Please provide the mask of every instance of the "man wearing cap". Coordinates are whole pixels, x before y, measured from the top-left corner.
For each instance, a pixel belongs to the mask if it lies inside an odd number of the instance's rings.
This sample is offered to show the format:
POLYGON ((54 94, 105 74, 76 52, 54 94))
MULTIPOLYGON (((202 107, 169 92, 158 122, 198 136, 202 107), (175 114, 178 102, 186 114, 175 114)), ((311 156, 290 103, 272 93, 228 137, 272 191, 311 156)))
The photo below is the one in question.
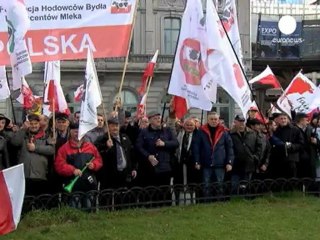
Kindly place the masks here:
POLYGON ((281 113, 278 117, 278 126, 273 136, 277 138, 277 141, 271 141, 272 149, 272 154, 274 158, 278 160, 279 165, 278 166, 277 172, 274 173, 276 177, 288 178, 297 177, 297 164, 299 161, 299 154, 303 145, 304 145, 304 140, 302 135, 298 128, 292 125, 286 113, 281 113))
POLYGON ((9 167, 10 166, 10 162, 9 155, 7 147, 7 139, 4 132, 5 128, 9 125, 10 121, 5 115, 1 114, 0 115, 0 170, 2 170, 9 167))
POLYGON ((102 157, 103 161, 103 166, 99 172, 99 178, 101 185, 101 189, 115 189, 125 187, 129 187, 131 180, 135 178, 137 174, 136 169, 136 164, 132 162, 134 160, 133 151, 133 146, 128 136, 124 134, 120 133, 119 120, 117 116, 110 116, 108 120, 108 130, 112 139, 109 139, 107 133, 103 136, 99 137, 95 143, 102 157))
POLYGON ((28 116, 28 123, 24 124, 26 128, 23 128, 14 134, 10 141, 12 145, 20 148, 18 156, 18 163, 24 163, 24 169, 26 181, 26 195, 38 195, 42 194, 47 193, 48 189, 47 190, 48 184, 47 178, 48 170, 48 163, 49 159, 54 153, 54 147, 48 142, 44 131, 40 127, 40 119, 38 115, 33 114, 28 116))
POLYGON ((234 162, 233 144, 230 136, 226 128, 220 124, 219 114, 215 112, 209 112, 207 115, 207 124, 203 125, 200 129, 199 134, 196 135, 193 146, 193 152, 195 168, 202 171, 203 180, 204 186, 204 197, 209 198, 213 196, 213 183, 218 183, 215 194, 219 195, 223 194, 223 184, 226 172, 230 172, 232 170, 233 160, 234 162))
POLYGON ((61 146, 65 144, 68 140, 69 130, 69 123, 70 125, 69 117, 67 114, 63 113, 56 113, 56 135, 56 143, 55 148, 56 146, 56 152, 58 151, 61 146))
POLYGON ((239 185, 239 181, 250 181, 253 174, 259 166, 262 155, 262 143, 261 139, 256 132, 246 126, 245 119, 242 115, 237 115, 234 120, 234 127, 230 132, 233 143, 234 153, 234 162, 232 174, 231 178, 232 184, 232 189, 234 193, 237 193, 239 187, 245 189, 246 185, 245 184, 239 185))
POLYGON ((174 154, 176 149, 179 145, 178 141, 169 128, 161 127, 161 117, 160 113, 153 111, 148 114, 149 121, 149 125, 147 129, 142 129, 140 133, 136 142, 136 146, 137 150, 141 156, 139 167, 139 169, 141 165, 141 173, 143 176, 144 184, 147 185, 159 186, 162 185, 170 185, 170 182, 172 174, 172 162, 174 159, 174 154))
POLYGON ((269 161, 271 150, 271 146, 269 142, 267 132, 266 134, 262 132, 263 125, 263 121, 262 123, 259 119, 253 118, 255 119, 248 119, 247 122, 247 126, 251 129, 256 132, 262 143, 262 154, 259 165, 257 169, 257 178, 261 179, 265 178, 265 174, 269 165, 269 161))
MULTIPOLYGON (((92 143, 82 140, 84 139, 78 140, 79 123, 70 123, 70 134, 69 139, 58 151, 55 161, 55 168, 58 174, 62 176, 65 184, 69 184, 71 180, 78 176, 80 177, 78 181, 75 184, 72 190, 74 192, 79 191, 84 192, 88 192, 92 190, 97 190, 97 186, 96 173, 102 166, 102 160, 100 155, 97 149, 92 143), (87 165, 87 169, 83 171, 81 170, 87 165)), ((73 207, 86 208, 88 209, 94 206, 95 200, 92 195, 87 195, 81 196, 73 195, 73 200, 72 198, 71 204, 73 207)))

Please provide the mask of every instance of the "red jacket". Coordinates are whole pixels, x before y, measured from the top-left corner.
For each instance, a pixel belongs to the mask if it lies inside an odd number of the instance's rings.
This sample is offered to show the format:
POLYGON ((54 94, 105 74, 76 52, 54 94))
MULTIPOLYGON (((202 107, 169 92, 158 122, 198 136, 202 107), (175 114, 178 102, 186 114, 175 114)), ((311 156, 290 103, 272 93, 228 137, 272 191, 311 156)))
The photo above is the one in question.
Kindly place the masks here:
POLYGON ((98 171, 102 166, 102 159, 97 149, 92 143, 88 142, 83 142, 79 148, 73 140, 69 140, 59 149, 57 155, 55 159, 55 169, 59 175, 68 177, 73 176, 74 169, 78 169, 82 170, 86 165, 86 164, 92 160, 94 167, 91 171, 98 171))

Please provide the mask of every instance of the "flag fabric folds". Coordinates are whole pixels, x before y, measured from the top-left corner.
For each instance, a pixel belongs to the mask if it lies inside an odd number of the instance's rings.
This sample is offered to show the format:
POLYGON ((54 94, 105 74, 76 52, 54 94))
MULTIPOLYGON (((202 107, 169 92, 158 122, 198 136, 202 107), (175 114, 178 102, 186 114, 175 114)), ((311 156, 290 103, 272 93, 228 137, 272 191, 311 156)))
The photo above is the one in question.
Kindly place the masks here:
POLYGON ((232 45, 239 60, 242 65, 242 58, 243 60, 241 42, 238 24, 236 7, 235 0, 226 0, 225 3, 223 10, 223 15, 222 13, 221 21, 228 35, 232 45))
POLYGON ((98 126, 97 113, 97 108, 102 102, 102 96, 98 79, 95 65, 93 57, 91 50, 88 50, 87 57, 87 61, 85 77, 84 88, 84 95, 82 99, 79 126, 79 131, 78 136, 79 140, 89 131, 93 129, 98 126))
POLYGON ((44 82, 45 86, 43 104, 43 114, 47 116, 51 116, 52 112, 60 112, 68 114, 70 114, 70 110, 69 109, 60 83, 61 79, 60 66, 60 61, 49 61, 51 62, 46 62, 45 67, 44 82))
POLYGON ((10 94, 10 90, 8 86, 8 82, 7 79, 5 66, 0 66, 0 100, 3 100, 9 98, 10 94))
POLYGON ((25 192, 25 181, 23 163, 10 168, 0 171, 0 201, 1 205, 0 210, 0 235, 4 235, 13 231, 17 228, 20 219, 22 208, 25 192))
POLYGON ((32 71, 32 66, 28 50, 24 38, 30 26, 30 22, 25 4, 23 0, 12 0, 6 2, 4 6, 6 10, 6 14, 5 16, 8 27, 9 41, 9 48, 11 65, 17 72, 21 77, 31 73, 32 71))
POLYGON ((144 94, 139 104, 138 103, 137 113, 137 117, 138 119, 146 116, 146 104, 147 96, 148 95, 144 94))
POLYGON ((274 88, 281 88, 281 86, 279 82, 276 77, 268 65, 265 70, 255 77, 249 81, 250 84, 257 83, 265 85, 269 85, 273 87, 274 88))
POLYGON ((211 80, 206 84, 209 85, 218 83, 235 101, 241 109, 244 117, 246 115, 252 103, 251 98, 251 91, 244 74, 230 43, 226 35, 217 13, 212 1, 207 1, 206 15, 207 35, 209 50, 207 60, 208 69, 211 75, 211 80))
POLYGON ((284 91, 282 95, 278 98, 277 104, 281 109, 287 113, 288 113, 288 105, 290 106, 292 111, 299 112, 308 113, 314 109, 310 109, 310 105, 312 102, 314 97, 314 93, 316 89, 316 88, 315 84, 304 75, 300 72, 293 78, 293 79, 289 85, 284 91))
POLYGON ((178 96, 173 96, 173 107, 176 117, 179 119, 183 118, 187 113, 189 108, 188 107, 186 99, 183 98, 178 96))
POLYGON ((158 55, 158 51, 157 49, 153 57, 149 63, 147 65, 144 71, 144 73, 142 77, 142 80, 141 85, 138 91, 140 96, 143 96, 145 94, 147 87, 148 83, 148 79, 151 77, 153 77, 154 69, 155 65, 157 61, 158 55))
POLYGON ((80 102, 83 96, 84 92, 84 86, 82 83, 76 90, 74 93, 74 101, 76 102, 80 102))
POLYGON ((201 0, 194 0, 192 1, 187 1, 185 10, 183 15, 178 44, 174 61, 168 93, 177 96, 185 98, 190 107, 194 107, 205 110, 210 111, 212 107, 212 103, 211 102, 204 93, 204 84, 201 80, 205 77, 210 78, 210 76, 206 76, 207 72, 205 65, 206 57, 207 54, 205 25, 201 0))

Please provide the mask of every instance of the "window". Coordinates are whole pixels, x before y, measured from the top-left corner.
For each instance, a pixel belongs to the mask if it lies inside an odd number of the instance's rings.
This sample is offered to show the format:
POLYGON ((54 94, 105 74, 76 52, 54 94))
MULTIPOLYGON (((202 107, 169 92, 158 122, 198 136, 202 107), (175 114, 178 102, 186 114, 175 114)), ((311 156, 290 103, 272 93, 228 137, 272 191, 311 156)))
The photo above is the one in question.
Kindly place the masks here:
POLYGON ((174 54, 178 39, 181 22, 182 21, 178 18, 175 18, 169 17, 164 19, 164 54, 172 55, 174 54))

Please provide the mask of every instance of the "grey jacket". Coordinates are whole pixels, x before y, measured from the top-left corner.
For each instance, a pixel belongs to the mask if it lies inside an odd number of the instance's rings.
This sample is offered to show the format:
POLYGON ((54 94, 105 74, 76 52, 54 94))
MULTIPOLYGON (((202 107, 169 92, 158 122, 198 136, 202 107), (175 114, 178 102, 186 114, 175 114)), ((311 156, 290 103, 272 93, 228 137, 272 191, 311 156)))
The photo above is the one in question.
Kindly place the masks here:
POLYGON ((11 139, 11 144, 15 146, 20 147, 20 150, 18 156, 18 163, 23 163, 24 165, 25 178, 43 180, 47 180, 48 166, 48 160, 50 156, 53 156, 55 150, 53 145, 48 144, 46 134, 34 140, 35 148, 35 152, 28 151, 27 147, 27 143, 29 142, 31 137, 32 137, 30 133, 24 130, 19 130, 21 131, 16 132, 11 139))

